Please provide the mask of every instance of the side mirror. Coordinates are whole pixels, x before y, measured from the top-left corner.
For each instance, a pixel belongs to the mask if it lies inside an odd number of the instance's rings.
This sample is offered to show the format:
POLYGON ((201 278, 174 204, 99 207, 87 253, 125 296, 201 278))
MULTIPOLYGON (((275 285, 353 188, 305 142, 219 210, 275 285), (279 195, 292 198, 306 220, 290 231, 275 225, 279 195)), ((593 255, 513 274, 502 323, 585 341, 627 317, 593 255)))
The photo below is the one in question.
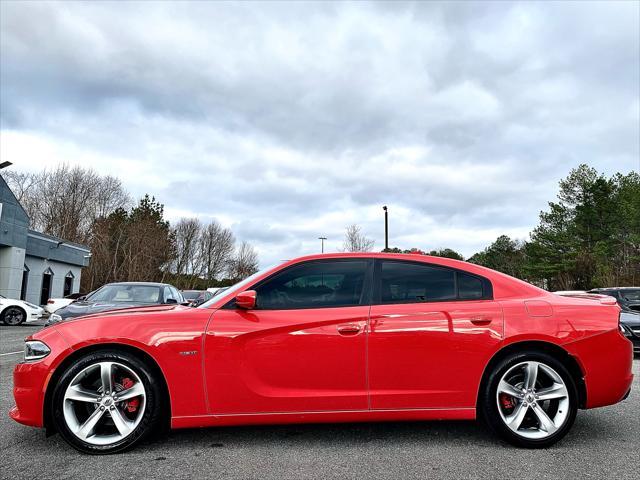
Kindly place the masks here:
POLYGON ((248 309, 246 310, 255 308, 256 302, 256 297, 257 295, 255 290, 248 290, 240 293, 236 296, 235 300, 237 308, 248 309))
POLYGON ((168 304, 176 304, 178 303, 176 299, 172 298, 167 298, 169 299, 166 299, 165 303, 168 304))

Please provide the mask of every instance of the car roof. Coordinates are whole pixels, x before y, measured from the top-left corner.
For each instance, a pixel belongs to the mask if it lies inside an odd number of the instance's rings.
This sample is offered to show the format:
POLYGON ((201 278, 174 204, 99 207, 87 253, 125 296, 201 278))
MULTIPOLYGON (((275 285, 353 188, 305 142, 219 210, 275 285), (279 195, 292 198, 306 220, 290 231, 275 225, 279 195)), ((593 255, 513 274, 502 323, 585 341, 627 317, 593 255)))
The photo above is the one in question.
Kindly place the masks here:
POLYGON ((110 285, 121 285, 142 286, 155 286, 159 287, 164 286, 169 286, 171 285, 165 283, 151 282, 113 282, 105 285, 105 286, 110 285))
POLYGON ((601 288, 595 288, 590 290, 593 291, 608 291, 627 290, 631 290, 640 289, 640 287, 603 287, 601 288))

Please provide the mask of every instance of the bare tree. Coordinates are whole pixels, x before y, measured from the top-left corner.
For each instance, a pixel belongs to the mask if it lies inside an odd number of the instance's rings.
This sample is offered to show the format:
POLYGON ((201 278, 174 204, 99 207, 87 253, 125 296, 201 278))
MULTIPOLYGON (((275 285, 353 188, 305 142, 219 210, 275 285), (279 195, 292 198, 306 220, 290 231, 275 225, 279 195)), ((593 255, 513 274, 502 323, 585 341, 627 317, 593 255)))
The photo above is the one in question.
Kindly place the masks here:
POLYGON ((374 248, 375 241, 367 238, 361 231, 360 225, 352 224, 347 227, 343 246, 343 250, 347 252, 369 252, 374 248))
POLYGON ((13 170, 9 170, 7 171, 3 171, 2 175, 14 194, 25 210, 28 216, 33 219, 37 214, 37 202, 35 202, 34 194, 41 180, 40 176, 38 174, 26 172, 21 172, 13 170))
POLYGON ((229 273, 229 277, 234 280, 237 281, 241 280, 249 276, 258 271, 258 256, 256 251, 250 244, 245 241, 244 240, 230 263, 229 273))
POLYGON ((201 263, 201 274, 205 276, 208 280, 214 280, 228 269, 229 263, 233 254, 235 243, 235 239, 231 230, 222 227, 218 222, 214 220, 204 228, 201 235, 199 252, 201 263))
POLYGON ((29 215, 32 228, 67 240, 85 243, 90 242, 90 235, 93 224, 97 218, 104 217, 119 208, 124 208, 130 205, 130 197, 118 179, 111 176, 101 176, 93 170, 61 164, 51 169, 47 169, 35 174, 14 172, 3 174, 10 186, 29 215))
POLYGON ((181 218, 173 229, 176 247, 176 257, 174 261, 173 270, 177 275, 198 275, 202 272, 199 247, 200 247, 201 237, 203 228, 201 222, 196 218, 181 218))

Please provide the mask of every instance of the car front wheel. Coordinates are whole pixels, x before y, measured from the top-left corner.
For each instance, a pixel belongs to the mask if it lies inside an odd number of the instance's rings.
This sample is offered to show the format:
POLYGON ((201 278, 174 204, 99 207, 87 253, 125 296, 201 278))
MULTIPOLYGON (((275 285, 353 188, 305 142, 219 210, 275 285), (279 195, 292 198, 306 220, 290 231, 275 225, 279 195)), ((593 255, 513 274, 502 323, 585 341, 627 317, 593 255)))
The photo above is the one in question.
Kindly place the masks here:
POLYGON ((158 423, 161 416, 161 394, 153 371, 149 366, 134 355, 117 351, 105 351, 88 354, 68 367, 57 383, 52 399, 52 419, 57 430, 68 443, 82 452, 97 454, 115 453, 129 448, 140 441, 151 432, 158 423))
POLYGON ((481 415, 491 429, 513 445, 529 448, 542 448, 554 444, 567 434, 574 422, 577 411, 577 390, 573 378, 561 362, 546 353, 534 352, 527 352, 512 355, 499 363, 493 370, 485 386, 481 403, 481 415))

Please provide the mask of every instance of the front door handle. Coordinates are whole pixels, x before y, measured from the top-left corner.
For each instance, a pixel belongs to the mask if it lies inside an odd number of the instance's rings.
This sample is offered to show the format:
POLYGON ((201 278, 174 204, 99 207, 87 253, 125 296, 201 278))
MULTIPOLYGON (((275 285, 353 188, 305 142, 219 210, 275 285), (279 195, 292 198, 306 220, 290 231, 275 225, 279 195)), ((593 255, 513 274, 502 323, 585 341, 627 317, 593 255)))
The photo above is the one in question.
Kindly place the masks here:
POLYGON ((346 336, 350 335, 354 335, 358 334, 361 330, 361 326, 357 324, 346 324, 344 325, 339 325, 337 328, 339 334, 346 336))

